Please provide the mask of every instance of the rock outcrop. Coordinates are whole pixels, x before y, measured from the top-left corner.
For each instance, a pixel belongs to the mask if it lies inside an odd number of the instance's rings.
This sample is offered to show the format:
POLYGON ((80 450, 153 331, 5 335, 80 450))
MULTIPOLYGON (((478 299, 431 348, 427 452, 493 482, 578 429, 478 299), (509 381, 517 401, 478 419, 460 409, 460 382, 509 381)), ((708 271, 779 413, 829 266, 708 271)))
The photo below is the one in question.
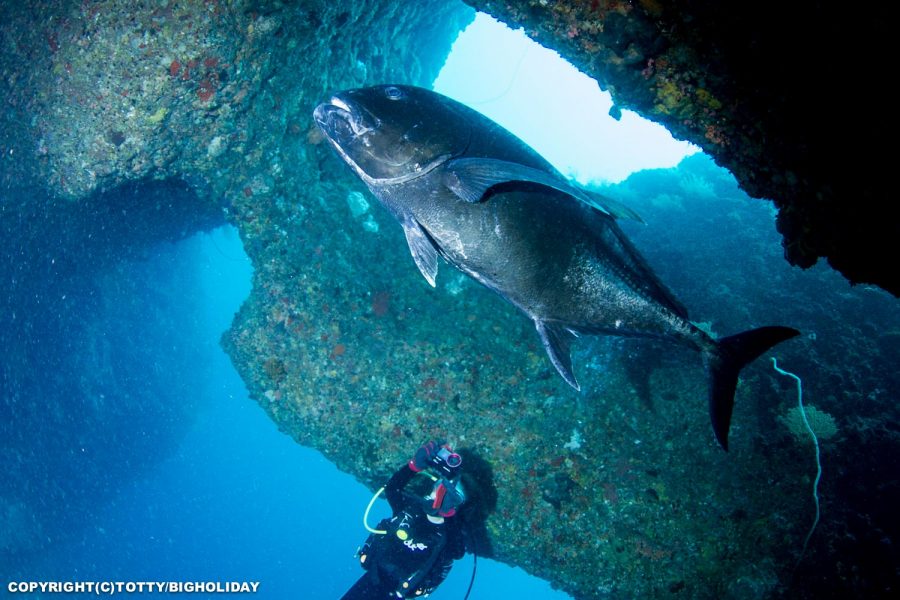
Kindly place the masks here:
POLYGON ((852 283, 873 283, 900 296, 900 273, 892 266, 893 242, 900 233, 896 219, 882 218, 893 211, 893 159, 880 122, 889 118, 893 102, 883 82, 891 69, 891 10, 886 4, 855 11, 837 3, 794 2, 767 10, 753 3, 638 0, 465 0, 468 4, 526 32, 539 43, 558 52, 612 93, 616 110, 629 109, 666 126, 677 137, 691 141, 732 172, 749 195, 772 200, 779 209, 778 227, 788 262, 807 268, 823 257, 852 283))

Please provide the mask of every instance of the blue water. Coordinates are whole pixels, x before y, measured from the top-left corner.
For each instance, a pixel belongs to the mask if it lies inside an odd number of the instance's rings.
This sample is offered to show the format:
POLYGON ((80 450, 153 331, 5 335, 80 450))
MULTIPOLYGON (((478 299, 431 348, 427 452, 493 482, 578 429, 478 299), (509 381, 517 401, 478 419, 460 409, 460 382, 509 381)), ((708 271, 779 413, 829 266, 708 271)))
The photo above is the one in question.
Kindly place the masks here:
MULTIPOLYGON (((180 243, 182 257, 169 251, 156 260, 194 263, 204 308, 199 329, 206 339, 197 341, 210 365, 207 383, 192 400, 199 408, 188 431, 170 454, 108 500, 99 497, 92 511, 39 557, 20 563, 2 577, 6 580, 111 581, 259 581, 261 598, 339 598, 362 573, 353 554, 366 536, 361 519, 372 492, 328 462, 316 451, 300 446, 281 432, 247 394, 243 384, 217 341, 250 289, 252 269, 233 228, 223 228, 180 243)), ((540 599, 569 598, 521 570, 480 559, 471 598, 525 597, 540 599)), ((463 598, 471 577, 473 560, 470 555, 459 561, 447 581, 431 598, 441 599, 463 598)), ((373 509, 372 523, 388 508, 381 500, 373 509)), ((183 310, 189 310, 196 303, 185 301, 183 310)))

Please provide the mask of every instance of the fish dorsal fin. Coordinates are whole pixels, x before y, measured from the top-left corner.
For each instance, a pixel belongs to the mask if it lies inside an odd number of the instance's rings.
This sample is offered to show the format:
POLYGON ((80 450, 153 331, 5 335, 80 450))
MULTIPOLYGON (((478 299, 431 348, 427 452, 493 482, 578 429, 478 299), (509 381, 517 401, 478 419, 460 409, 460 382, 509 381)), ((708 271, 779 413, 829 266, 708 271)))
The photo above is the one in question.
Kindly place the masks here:
POLYGON ((548 187, 569 195, 586 204, 610 216, 632 218, 644 222, 635 212, 618 202, 596 193, 584 190, 572 185, 562 178, 549 172, 508 161, 486 158, 460 158, 448 162, 443 176, 445 186, 465 202, 478 203, 491 187, 505 182, 518 181, 534 183, 548 187))
POLYGON ((535 320, 535 325, 544 347, 552 363, 564 380, 575 389, 581 391, 572 369, 570 350, 572 341, 576 337, 574 333, 565 327, 557 323, 535 320))
POLYGON ((436 287, 436 278, 438 270, 438 251, 430 237, 416 220, 412 216, 408 216, 402 224, 412 257, 421 273, 432 287, 436 287))

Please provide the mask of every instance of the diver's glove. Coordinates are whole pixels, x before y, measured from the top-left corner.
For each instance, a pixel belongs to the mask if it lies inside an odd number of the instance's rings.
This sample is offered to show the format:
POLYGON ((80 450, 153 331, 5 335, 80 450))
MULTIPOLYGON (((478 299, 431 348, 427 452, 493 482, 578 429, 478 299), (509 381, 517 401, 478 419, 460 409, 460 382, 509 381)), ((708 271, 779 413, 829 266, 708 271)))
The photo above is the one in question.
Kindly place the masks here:
POLYGON ((424 444, 416 451, 415 455, 409 462, 409 468, 416 472, 419 472, 433 465, 435 456, 441 447, 446 443, 442 440, 433 440, 424 444))

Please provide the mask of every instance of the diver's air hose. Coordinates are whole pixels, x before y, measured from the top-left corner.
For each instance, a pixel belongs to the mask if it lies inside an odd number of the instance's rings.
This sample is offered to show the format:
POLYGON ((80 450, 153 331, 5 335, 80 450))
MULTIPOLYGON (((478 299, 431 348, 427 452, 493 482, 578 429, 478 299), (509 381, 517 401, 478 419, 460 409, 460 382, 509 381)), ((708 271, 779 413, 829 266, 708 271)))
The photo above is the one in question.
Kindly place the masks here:
POLYGON ((373 496, 368 504, 363 516, 363 523, 366 529, 370 532, 374 534, 384 535, 388 532, 385 530, 376 530, 369 526, 368 521, 368 516, 374 503, 383 492, 385 488, 382 485, 373 496))
POLYGON ((473 569, 471 577, 468 588, 463 600, 468 600, 473 587, 476 575, 477 565, 477 549, 476 542, 474 536, 472 538, 473 569))
MULTIPOLYGON (((368 523, 368 516, 374 504, 378 498, 384 491, 385 487, 383 486, 378 489, 369 502, 363 516, 363 522, 365 529, 374 534, 384 535, 388 532, 385 530, 377 530, 372 528, 368 523)), ((416 473, 427 476, 433 481, 437 481, 439 479, 429 473, 423 472, 416 473)))

